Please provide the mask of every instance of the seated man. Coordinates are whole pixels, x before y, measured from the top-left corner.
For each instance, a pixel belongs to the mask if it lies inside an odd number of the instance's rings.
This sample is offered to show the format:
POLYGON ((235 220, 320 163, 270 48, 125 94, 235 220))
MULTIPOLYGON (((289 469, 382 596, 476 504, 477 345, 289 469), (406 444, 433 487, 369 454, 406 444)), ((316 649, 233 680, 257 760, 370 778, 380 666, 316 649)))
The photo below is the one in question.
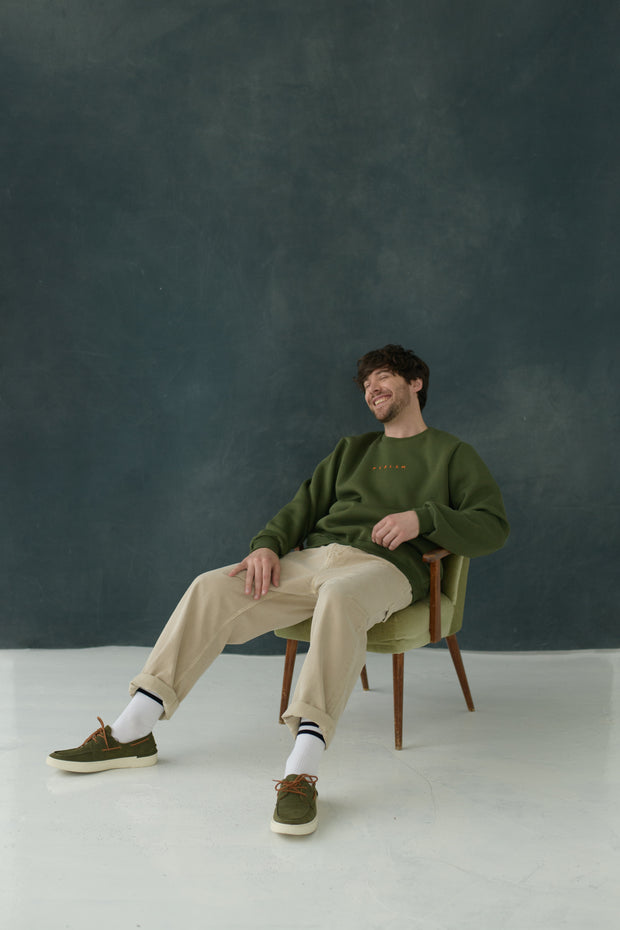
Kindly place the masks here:
POLYGON ((240 644, 276 628, 312 617, 312 640, 291 702, 284 717, 296 740, 277 787, 277 801, 271 825, 276 833, 309 834, 316 828, 316 786, 320 758, 333 737, 338 721, 365 661, 367 630, 428 593, 429 575, 421 555, 437 546, 472 558, 502 547, 509 530, 499 488, 475 450, 450 434, 426 426, 421 413, 426 401, 429 372, 425 362, 401 346, 388 345, 359 359, 356 379, 375 418, 384 425, 382 431, 344 438, 299 489, 296 495, 252 540, 250 553, 240 564, 202 574, 192 583, 162 632, 143 669, 130 684, 131 701, 111 727, 102 725, 79 748, 51 753, 47 761, 56 768, 79 772, 95 772, 113 768, 147 766, 158 761, 152 730, 158 718, 169 719, 201 675, 227 644, 240 644), (291 552, 303 540, 305 549, 291 552))

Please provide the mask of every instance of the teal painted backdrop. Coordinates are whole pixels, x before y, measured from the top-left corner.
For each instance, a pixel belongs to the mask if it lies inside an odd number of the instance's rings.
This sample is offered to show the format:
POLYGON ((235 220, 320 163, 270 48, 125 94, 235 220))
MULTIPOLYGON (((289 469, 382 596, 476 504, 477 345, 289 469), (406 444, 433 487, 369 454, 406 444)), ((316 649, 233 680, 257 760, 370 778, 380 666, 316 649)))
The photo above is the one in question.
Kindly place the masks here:
MULTIPOLYGON (((151 643, 190 580, 203 570, 243 558, 250 538, 341 436, 374 427, 351 380, 358 355, 391 340, 412 348, 432 366, 427 421, 475 444, 502 486, 514 533, 503 552, 473 563, 462 646, 472 649, 561 649, 620 646, 616 607, 609 593, 618 561, 618 174, 618 2, 389 0, 114 0, 86 4, 79 0, 4 0, 0 12, 2 122, 1 369, 2 507, 0 550, 1 647, 55 647, 151 643)), ((267 636, 248 649, 278 650, 277 641, 267 636)))

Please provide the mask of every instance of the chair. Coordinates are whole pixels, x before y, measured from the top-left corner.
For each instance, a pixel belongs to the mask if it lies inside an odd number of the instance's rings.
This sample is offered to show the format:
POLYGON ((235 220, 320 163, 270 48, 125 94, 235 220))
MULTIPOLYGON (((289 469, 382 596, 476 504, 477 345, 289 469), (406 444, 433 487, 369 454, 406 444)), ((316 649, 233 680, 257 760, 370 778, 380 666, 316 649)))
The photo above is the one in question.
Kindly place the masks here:
MULTIPOLYGON (((426 553, 422 558, 430 567, 430 587, 429 596, 392 615, 387 621, 375 625, 368 631, 367 648, 370 652, 392 654, 393 668, 394 715, 395 749, 400 750, 402 746, 404 652, 445 638, 468 709, 475 710, 456 636, 462 625, 469 562, 469 558, 453 555, 443 548, 426 553), (441 573, 442 561, 444 569, 442 580, 441 573)), ((280 721, 289 701, 298 641, 310 642, 311 618, 297 624, 275 630, 276 635, 287 640, 280 710, 280 721)), ((360 674, 364 691, 369 689, 365 666, 360 674)))

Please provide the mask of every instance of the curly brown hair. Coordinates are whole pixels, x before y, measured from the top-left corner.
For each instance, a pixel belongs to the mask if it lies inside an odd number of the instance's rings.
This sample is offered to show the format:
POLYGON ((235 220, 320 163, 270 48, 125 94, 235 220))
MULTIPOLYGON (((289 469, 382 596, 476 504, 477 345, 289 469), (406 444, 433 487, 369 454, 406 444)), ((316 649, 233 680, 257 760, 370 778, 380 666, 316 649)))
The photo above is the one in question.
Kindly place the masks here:
POLYGON ((423 409, 426 403, 429 378, 429 369, 425 362, 417 356, 410 350, 406 350, 401 345, 389 344, 382 348, 372 350, 357 361, 357 374, 354 380, 363 391, 365 381, 371 372, 381 368, 385 368, 394 373, 402 376, 409 383, 418 378, 422 379, 423 385, 418 394, 420 409, 423 409))

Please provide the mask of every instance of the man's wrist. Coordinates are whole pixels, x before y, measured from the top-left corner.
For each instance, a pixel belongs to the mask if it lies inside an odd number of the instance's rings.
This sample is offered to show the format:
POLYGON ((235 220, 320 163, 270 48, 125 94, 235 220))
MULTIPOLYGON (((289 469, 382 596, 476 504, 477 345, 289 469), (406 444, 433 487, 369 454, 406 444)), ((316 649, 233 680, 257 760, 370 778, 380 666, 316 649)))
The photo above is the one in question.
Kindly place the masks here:
POLYGON ((280 555, 278 543, 273 537, 267 536, 257 536, 252 541, 250 545, 250 551, 253 552, 261 548, 266 548, 271 550, 279 557, 280 555))

